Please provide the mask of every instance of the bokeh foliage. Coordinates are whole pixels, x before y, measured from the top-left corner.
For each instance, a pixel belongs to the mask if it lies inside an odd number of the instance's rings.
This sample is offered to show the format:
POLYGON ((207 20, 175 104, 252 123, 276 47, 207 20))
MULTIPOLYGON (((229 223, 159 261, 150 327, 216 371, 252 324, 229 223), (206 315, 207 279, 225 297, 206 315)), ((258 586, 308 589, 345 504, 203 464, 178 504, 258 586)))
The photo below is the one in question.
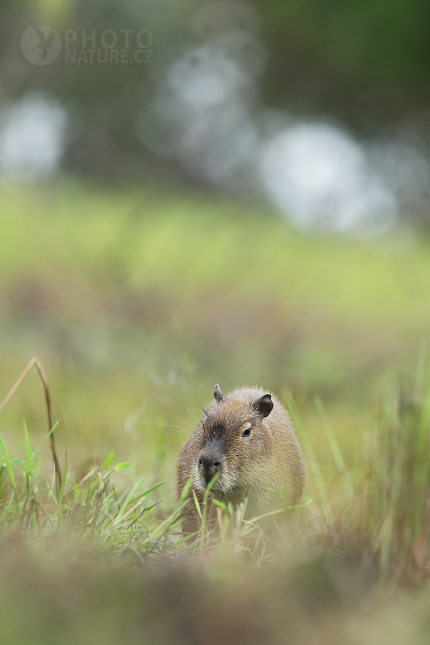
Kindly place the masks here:
MULTIPOLYGON (((53 187, 3 191, 4 214, 1 225, 0 282, 2 320, 0 385, 4 393, 34 354, 42 360, 51 382, 60 443, 68 439, 73 466, 93 455, 100 458, 114 447, 120 459, 137 459, 137 468, 151 473, 147 486, 156 484, 159 476, 171 483, 176 452, 200 416, 199 408, 209 401, 215 380, 226 390, 245 384, 260 384, 280 395, 287 386, 292 390, 307 429, 320 448, 321 463, 330 463, 314 398, 321 396, 349 463, 370 426, 380 379, 388 371, 413 369, 422 339, 426 337, 430 316, 427 242, 408 243, 399 231, 383 241, 363 243, 342 238, 312 238, 298 234, 270 212, 229 200, 210 201, 191 193, 159 195, 156 191, 131 189, 106 191, 64 183, 53 187), (125 422, 150 392, 156 392, 132 427, 125 422), (158 391, 167 380, 169 387, 158 391)), ((43 408, 38 385, 27 383, 2 418, 16 453, 19 449, 21 418, 25 417, 32 432, 44 432, 43 408)))
MULTIPOLYGON (((357 3, 351 0, 320 3, 316 0, 269 0, 254 6, 261 18, 261 39, 268 52, 267 66, 260 83, 261 103, 270 108, 279 108, 297 115, 338 119, 364 138, 387 133, 405 118, 423 116, 429 104, 430 70, 430 8, 423 0, 368 1, 357 3)), ((153 35, 153 60, 158 65, 179 55, 198 42, 190 27, 193 18, 206 3, 196 0, 152 2, 78 0, 42 2, 7 0, 0 6, 0 69, 2 90, 0 100, 4 103, 18 98, 29 91, 46 92, 63 102, 72 116, 73 128, 64 162, 65 168, 74 171, 113 176, 118 175, 156 177, 162 172, 180 176, 180 171, 153 157, 136 135, 136 120, 155 92, 153 65, 109 65, 97 64, 67 65, 60 59, 46 68, 38 69, 23 59, 19 47, 21 34, 29 24, 50 24, 63 33, 65 29, 100 33, 105 29, 149 29, 153 35)))

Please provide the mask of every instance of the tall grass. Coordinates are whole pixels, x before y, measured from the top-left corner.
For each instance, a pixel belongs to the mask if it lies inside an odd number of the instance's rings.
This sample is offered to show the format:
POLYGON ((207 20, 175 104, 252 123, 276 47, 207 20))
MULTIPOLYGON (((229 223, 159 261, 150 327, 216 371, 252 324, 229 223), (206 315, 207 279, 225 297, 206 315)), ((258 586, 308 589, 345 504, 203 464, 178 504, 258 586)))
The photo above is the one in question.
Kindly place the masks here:
POLYGON ((375 547, 380 550, 380 561, 382 573, 387 575, 394 570, 397 577, 408 576, 418 581, 428 576, 429 570, 429 556, 430 450, 430 372, 423 348, 419 359, 415 383, 410 385, 398 376, 391 376, 384 391, 377 421, 377 428, 370 453, 370 461, 373 511, 375 520, 374 539, 375 547))
POLYGON ((295 422, 308 468, 308 487, 301 505, 286 514, 284 509, 248 521, 245 504, 238 508, 211 501, 208 489, 201 505, 195 500, 202 521, 199 530, 192 536, 182 534, 180 520, 191 482, 186 486, 176 506, 167 511, 159 505, 162 482, 147 489, 140 480, 124 482, 123 476, 131 462, 114 463, 114 451, 77 481, 68 466, 67 451, 61 460, 62 480, 59 488, 52 465, 52 477, 47 476, 44 456, 53 428, 35 449, 25 423, 23 429, 24 450, 21 456, 12 455, 0 434, 0 640, 11 644, 93 642, 131 644, 146 642, 174 645, 196 642, 209 645, 215 642, 242 644, 326 642, 334 645, 380 643, 428 642, 430 607, 425 590, 420 593, 418 605, 410 595, 406 606, 391 591, 414 583, 423 589, 429 573, 428 522, 430 431, 430 372, 422 356, 413 385, 398 377, 388 379, 378 405, 375 427, 352 468, 348 467, 321 399, 314 400, 332 460, 333 481, 323 471, 291 393, 284 392, 284 400, 295 422))
MULTIPOLYGON (((58 423, 53 426, 40 444, 33 450, 25 421, 23 431, 25 458, 11 457, 0 434, 0 526, 6 531, 33 532, 42 539, 60 533, 71 535, 77 544, 87 543, 96 549, 104 549, 109 546, 113 555, 122 549, 133 549, 140 559, 154 554, 170 556, 177 552, 209 549, 220 543, 226 545, 227 535, 230 543, 236 543, 254 533, 264 536, 258 522, 274 514, 273 511, 251 520, 245 520, 246 503, 237 509, 218 502, 208 513, 210 489, 214 482, 210 483, 204 495, 202 508, 194 494, 194 501, 202 523, 199 531, 191 536, 181 534, 179 522, 191 483, 191 478, 185 487, 175 508, 166 513, 155 509, 159 501, 151 501, 151 494, 160 489, 162 482, 142 492, 142 478, 118 492, 112 480, 114 474, 130 466, 133 462, 125 462, 112 466, 114 454, 113 449, 104 462, 96 465, 77 481, 69 471, 67 445, 64 458, 64 467, 60 467, 58 456, 53 439, 58 423), (51 445, 55 476, 50 481, 40 476, 42 463, 41 450, 48 439, 51 445), (209 529, 208 515, 216 511, 217 524, 209 529)), ((51 427, 51 411, 49 387, 39 359, 35 358, 26 367, 0 406, 0 412, 14 395, 33 366, 37 368, 43 383, 48 420, 51 427)), ((159 382, 153 392, 148 394, 141 405, 125 424, 127 429, 133 428, 133 424, 145 409, 151 397, 172 387, 177 378, 173 373, 165 383, 159 382)), ((263 556, 251 554, 254 559, 261 560, 263 556)))
POLYGON ((238 508, 212 501, 207 490, 201 507, 195 502, 201 521, 200 531, 191 537, 181 533, 180 522, 190 483, 185 488, 177 505, 166 512, 158 506, 161 482, 145 490, 141 479, 126 486, 115 484, 116 474, 130 466, 131 461, 113 465, 114 451, 102 463, 92 468, 77 482, 68 468, 66 449, 60 486, 54 470, 52 480, 42 476, 42 448, 55 432, 55 425, 38 446, 33 449, 26 423, 23 428, 24 457, 11 456, 0 434, 0 527, 3 532, 31 534, 42 539, 56 535, 70 535, 77 545, 86 544, 115 558, 124 551, 133 552, 135 559, 142 561, 151 556, 185 557, 211 551, 219 547, 246 552, 257 567, 288 552, 290 560, 316 557, 323 553, 324 557, 360 551, 362 560, 372 561, 382 581, 405 581, 424 582, 429 572, 430 430, 430 370, 423 351, 419 361, 415 383, 410 385, 399 377, 388 378, 378 408, 375 427, 368 445, 363 442, 363 451, 352 470, 348 468, 321 399, 316 398, 315 403, 332 457, 336 485, 328 485, 291 393, 284 391, 284 399, 296 426, 308 467, 309 486, 303 502, 294 513, 298 521, 285 520, 285 513, 270 511, 258 518, 246 519, 246 504, 238 508), (211 525, 206 521, 209 516, 216 519, 211 525))
POLYGON ((25 458, 12 458, 0 436, 0 450, 2 458, 2 467, 0 473, 0 525, 3 532, 31 532, 42 539, 62 533, 72 537, 78 546, 84 543, 95 549, 104 550, 111 546, 112 555, 124 549, 138 549, 139 557, 155 553, 170 553, 176 549, 175 540, 169 539, 177 528, 183 503, 165 517, 155 516, 153 510, 157 505, 157 501, 151 500, 151 494, 162 486, 162 483, 148 490, 142 490, 141 479, 118 491, 112 480, 115 473, 128 467, 131 463, 120 463, 112 466, 113 452, 108 456, 103 464, 90 470, 78 483, 67 469, 67 453, 65 457, 64 472, 61 487, 57 487, 55 477, 48 481, 40 477, 41 463, 40 450, 49 436, 33 451, 27 429, 24 423, 25 458))
POLYGON ((361 551, 362 561, 376 565, 380 581, 421 584, 430 575, 430 363, 426 358, 426 346, 422 345, 414 384, 399 375, 391 375, 385 382, 378 405, 373 432, 363 432, 371 441, 363 441, 362 454, 356 456, 354 468, 348 469, 321 400, 316 397, 315 402, 331 453, 336 484, 329 490, 313 447, 301 422, 299 413, 290 392, 284 392, 284 398, 292 416, 300 438, 308 467, 308 475, 315 497, 312 506, 315 517, 323 516, 325 521, 313 526, 320 537, 328 537, 330 546, 344 553, 350 550, 361 551))
POLYGON ((215 501, 216 525, 210 527, 207 521, 210 485, 205 494, 202 507, 195 501, 201 520, 201 527, 197 533, 189 535, 181 534, 180 521, 191 481, 187 484, 176 507, 167 513, 158 510, 158 500, 153 499, 155 492, 159 493, 163 484, 159 484, 147 490, 142 489, 142 480, 117 488, 113 482, 116 473, 132 465, 129 461, 112 465, 114 454, 113 450, 103 463, 90 469, 80 481, 76 481, 72 473, 68 471, 66 451, 61 488, 57 487, 55 475, 49 480, 40 476, 42 462, 41 449, 51 434, 50 432, 36 449, 32 448, 27 427, 24 421, 25 458, 11 457, 0 434, 0 527, 2 534, 19 533, 43 540, 57 536, 66 536, 79 549, 83 544, 114 558, 119 557, 123 551, 132 552, 139 562, 150 556, 192 555, 222 546, 245 549, 255 563, 261 563, 265 557, 267 539, 260 525, 261 520, 281 513, 283 509, 269 512, 253 519, 245 519, 246 503, 237 508, 215 501), (255 549, 252 553, 248 544, 243 543, 252 533, 255 549))

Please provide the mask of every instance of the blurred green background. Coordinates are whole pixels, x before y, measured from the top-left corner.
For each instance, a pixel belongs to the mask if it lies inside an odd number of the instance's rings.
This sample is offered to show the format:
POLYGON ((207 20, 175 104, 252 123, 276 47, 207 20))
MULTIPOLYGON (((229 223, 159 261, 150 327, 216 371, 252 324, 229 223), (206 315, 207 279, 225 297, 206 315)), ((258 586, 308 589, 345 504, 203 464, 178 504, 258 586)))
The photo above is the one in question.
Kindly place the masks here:
MULTIPOLYGON (((393 232, 391 238, 364 243, 337 237, 313 238, 294 231, 271 212, 235 200, 215 199, 189 192, 165 194, 134 187, 115 191, 62 182, 51 186, 3 189, 0 286, 2 318, 0 386, 4 395, 33 354, 42 360, 51 386, 55 418, 61 419, 57 436, 61 447, 67 439, 72 464, 76 469, 89 457, 104 458, 113 447, 119 459, 133 459, 137 474, 145 473, 151 485, 165 479, 172 493, 173 463, 178 449, 194 427, 218 380, 225 390, 244 384, 261 384, 281 396, 286 387, 292 391, 323 468, 332 460, 313 397, 321 396, 342 448, 349 459, 361 454, 363 438, 371 429, 382 376, 393 370, 414 371, 420 343, 425 338, 430 320, 430 257, 425 240, 404 249, 400 232, 393 232), (127 420, 149 394, 149 399, 133 426, 127 420)), ((21 418, 25 417, 31 432, 41 438, 46 429, 42 391, 35 374, 30 376, 1 415, 2 434, 16 453, 22 450, 21 418)))
MULTIPOLYGON (((60 450, 67 444, 72 465, 79 473, 87 460, 104 458, 114 447, 117 459, 133 459, 135 476, 143 474, 150 484, 166 481, 166 500, 173 502, 174 458, 210 398, 215 381, 225 390, 245 384, 261 385, 281 397, 288 387, 292 392, 323 468, 329 474, 331 458, 313 400, 320 395, 344 453, 351 466, 372 427, 380 383, 389 371, 412 373, 430 324, 429 174, 430 8, 424 1, 319 2, 315 0, 251 2, 46 0, 3 0, 0 11, 0 400, 34 354, 42 361, 51 386, 60 450), (45 43, 35 29, 41 25, 45 43)), ((43 397, 35 375, 31 375, 1 415, 0 430, 13 454, 22 450, 21 422, 24 416, 34 437, 45 434, 43 397)))
POLYGON ((26 419, 33 448, 47 435, 43 389, 34 370, 0 413, 0 435, 14 461, 13 469, 3 451, 0 475, 0 628, 8 643, 141 643, 145 636, 158 643, 358 643, 429 642, 428 594, 405 593, 412 587, 428 588, 428 445, 429 375, 426 356, 430 322, 430 5, 422 0, 264 0, 2 0, 0 7, 0 404, 33 355, 42 362, 49 382, 62 472, 68 468, 64 489, 57 491, 48 441, 44 446, 41 474, 21 427, 26 419), (200 548, 181 542, 175 508, 175 462, 179 450, 196 425, 217 381, 224 392, 242 385, 262 385, 286 403, 292 393, 302 421, 309 475, 304 508, 266 537, 260 530, 251 550, 245 540, 245 522, 221 550, 207 546, 202 531, 200 548), (81 480, 115 450, 109 474, 103 466, 81 480))

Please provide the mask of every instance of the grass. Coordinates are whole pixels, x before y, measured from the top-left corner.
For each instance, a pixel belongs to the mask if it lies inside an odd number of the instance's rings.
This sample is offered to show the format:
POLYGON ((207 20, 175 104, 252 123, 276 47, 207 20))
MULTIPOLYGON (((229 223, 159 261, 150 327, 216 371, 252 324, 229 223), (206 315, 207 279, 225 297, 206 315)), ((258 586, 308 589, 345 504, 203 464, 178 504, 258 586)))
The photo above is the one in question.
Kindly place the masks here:
POLYGON ((373 493, 375 500, 375 513, 380 519, 375 538, 381 549, 381 565, 384 571, 388 569, 393 560, 402 564, 402 570, 412 564, 418 580, 427 578, 429 560, 428 543, 429 530, 428 519, 430 492, 429 488, 430 470, 429 446, 430 398, 430 384, 428 370, 424 361, 418 367, 415 384, 409 388, 397 378, 392 378, 389 384, 379 423, 381 430, 376 439, 372 453, 373 493))
POLYGON ((430 377, 424 339, 430 322, 430 256, 426 239, 404 244, 401 230, 378 242, 303 237, 274 215, 245 204, 186 194, 161 196, 144 189, 104 190, 58 183, 51 187, 0 190, 0 294, 2 305, 0 344, 0 400, 5 396, 32 354, 42 358, 50 386, 52 435, 46 436, 46 400, 32 370, 0 413, 0 636, 7 643, 202 643, 275 643, 292 642, 367 643, 428 642, 430 605, 426 589, 430 559, 428 539, 430 377), (219 534, 211 537, 204 526, 192 545, 180 532, 181 503, 174 498, 174 465, 179 448, 191 432, 217 380, 224 391, 242 384, 260 384, 274 391, 291 411, 305 454, 309 476, 302 507, 294 510, 288 522, 282 513, 248 523, 242 509, 217 507, 219 534), (61 485, 55 476, 49 444, 54 438, 61 471, 61 485), (410 379, 392 374, 414 374, 410 379))
MULTIPOLYGON (((25 458, 11 457, 0 434, 0 497, 1 525, 5 532, 16 529, 26 532, 33 530, 40 536, 45 537, 59 531, 74 534, 77 543, 91 541, 95 549, 104 549, 107 545, 112 552, 135 549, 135 553, 143 560, 152 555, 170 555, 181 549, 195 552, 197 544, 203 549, 212 547, 218 541, 206 529, 206 518, 210 489, 214 482, 209 485, 204 496, 202 508, 194 495, 195 503, 202 523, 195 545, 180 530, 181 511, 184 507, 191 480, 187 483, 175 508, 168 514, 154 515, 152 511, 159 503, 148 501, 150 495, 161 487, 162 483, 140 493, 142 483, 141 479, 126 487, 119 494, 112 480, 113 475, 131 466, 132 462, 119 463, 111 467, 115 451, 111 451, 104 462, 94 466, 78 481, 68 470, 67 448, 64 459, 64 470, 60 467, 54 441, 57 422, 34 451, 25 420, 23 430, 25 458), (52 479, 45 481, 39 477, 42 463, 41 448, 50 440, 54 470, 52 479)), ((237 510, 216 501, 219 513, 220 541, 233 532, 235 541, 239 541, 259 528, 259 521, 267 515, 244 521, 246 505, 237 510)), ((36 357, 29 364, 0 407, 0 412, 10 400, 22 383, 30 368, 35 365, 42 376, 46 397, 47 414, 50 421, 50 392, 40 361, 36 357)), ((166 383, 158 389, 167 389, 170 383, 166 383)))
POLYGON ((203 523, 193 542, 180 531, 180 520, 187 488, 178 503, 166 513, 158 504, 162 483, 146 490, 141 479, 119 484, 115 477, 132 466, 129 462, 114 464, 114 451, 78 481, 68 469, 67 451, 62 461, 62 478, 59 486, 53 463, 51 478, 41 475, 44 447, 57 429, 57 423, 34 450, 25 422, 23 428, 24 457, 15 457, 8 452, 4 439, 0 435, 0 569, 13 576, 13 583, 0 583, 0 633, 11 643, 40 642, 67 643, 78 637, 83 642, 116 642, 120 632, 125 643, 141 642, 141 638, 163 643, 210 642, 222 637, 224 642, 281 642, 287 628, 294 643, 316 638, 335 643, 376 642, 403 642, 405 637, 424 643, 428 635, 429 598, 423 590, 419 601, 411 595, 406 611, 394 589, 424 588, 429 572, 427 489, 429 477, 428 443, 430 439, 429 395, 430 371, 424 364, 419 367, 415 385, 410 388, 391 378, 381 400, 375 431, 355 472, 349 472, 320 398, 315 401, 337 469, 336 493, 326 483, 290 392, 284 396, 297 425, 316 498, 306 498, 287 518, 282 511, 248 521, 244 517, 245 507, 234 509, 217 502, 218 531, 209 533, 204 522, 210 499, 207 490, 202 507, 195 501, 203 523), (385 616, 390 608, 403 618, 395 634, 385 616), (34 591, 42 586, 51 611, 44 608, 34 591), (363 607, 370 604, 379 611, 377 624, 363 607), (360 629, 353 623, 360 618, 360 629))
MULTIPOLYGON (((374 411, 374 394, 384 373, 393 368, 411 372, 421 339, 426 336, 430 320, 429 254, 425 240, 405 246, 401 230, 385 240, 365 244, 341 238, 313 238, 300 235, 274 215, 247 204, 186 194, 161 196, 146 189, 98 190, 90 186, 59 183, 51 187, 28 187, 24 190, 1 189, 2 218, 0 224, 0 297, 2 304, 2 333, 0 337, 0 391, 5 392, 28 358, 37 353, 50 368, 55 417, 61 421, 57 441, 63 450, 66 438, 74 447, 69 459, 75 469, 90 456, 99 458, 113 447, 121 460, 128 460, 132 451, 137 472, 155 471, 161 454, 168 468, 159 474, 166 481, 176 453, 198 418, 198 407, 206 404, 216 380, 227 390, 242 384, 261 384, 279 394, 287 385, 293 392, 324 473, 333 465, 313 398, 322 396, 337 439, 341 444, 348 467, 360 443, 360 428, 370 426, 374 411), (181 376, 173 388, 154 397, 136 423, 134 438, 122 440, 124 423, 149 393, 187 361, 198 368, 181 376), (163 443, 152 456, 152 447, 163 436, 163 443), (162 425, 163 433, 152 431, 162 425)), ((15 430, 24 415, 31 430, 41 439, 42 407, 29 382, 5 413, 3 431, 16 452, 20 447, 21 437, 15 430)))
MULTIPOLYGON (((358 468, 352 473, 348 471, 343 455, 329 422, 322 400, 317 398, 314 403, 320 415, 336 469, 336 485, 329 490, 316 457, 314 448, 303 426, 295 401, 289 391, 284 392, 284 399, 296 426, 308 466, 310 486, 316 493, 314 503, 310 497, 298 507, 302 509, 312 504, 312 515, 321 511, 325 522, 315 532, 322 535, 332 522, 347 542, 355 543, 358 533, 346 528, 351 519, 340 507, 346 508, 353 502, 359 513, 355 519, 367 526, 367 548, 376 556, 382 580, 391 575, 394 579, 399 577, 399 562, 404 575, 405 565, 419 570, 422 576, 426 578, 428 530, 428 483, 430 472, 429 444, 430 440, 430 371, 424 363, 418 367, 415 385, 412 391, 400 386, 398 380, 392 379, 388 382, 378 413, 377 425, 366 453, 364 444, 362 459, 357 461, 358 468)), ((113 449, 103 462, 92 466, 78 481, 68 469, 67 446, 64 461, 64 471, 62 476, 54 441, 58 421, 34 450, 25 421, 23 427, 25 458, 11 457, 0 434, 1 472, 0 482, 2 527, 7 528, 17 526, 25 530, 34 529, 42 535, 65 529, 78 530, 79 538, 85 541, 91 536, 97 546, 137 547, 142 557, 156 553, 173 553, 176 549, 196 551, 196 543, 202 549, 211 548, 228 535, 238 543, 250 533, 258 531, 257 542, 271 543, 258 522, 266 516, 249 521, 244 519, 246 505, 237 509, 209 499, 212 481, 205 493, 202 508, 193 496, 202 524, 196 542, 191 542, 182 534, 179 541, 170 537, 180 534, 180 517, 191 481, 186 486, 176 507, 168 514, 151 512, 158 502, 149 502, 150 495, 159 489, 162 483, 141 492, 142 480, 138 480, 118 493, 112 478, 114 474, 132 466, 132 462, 124 462, 112 467, 114 453, 113 449), (39 477, 42 464, 41 449, 50 440, 54 469, 51 481, 39 477), (206 526, 207 507, 213 503, 217 504, 218 531, 209 536, 206 526)), ((33 358, 0 407, 0 412, 17 391, 32 365, 36 365, 43 379, 48 417, 51 424, 49 387, 39 360, 33 358)), ((302 537, 311 530, 309 524, 299 527, 302 537)), ((167 390, 171 383, 157 386, 159 391, 167 390)))

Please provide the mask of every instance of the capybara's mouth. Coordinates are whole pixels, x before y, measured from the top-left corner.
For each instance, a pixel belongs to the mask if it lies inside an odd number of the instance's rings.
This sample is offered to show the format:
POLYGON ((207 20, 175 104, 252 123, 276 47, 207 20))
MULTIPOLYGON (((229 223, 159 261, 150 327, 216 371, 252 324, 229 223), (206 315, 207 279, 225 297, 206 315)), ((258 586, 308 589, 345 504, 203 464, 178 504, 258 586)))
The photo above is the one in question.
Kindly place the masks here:
POLYGON ((212 479, 207 482, 206 478, 199 473, 197 480, 198 487, 203 493, 207 489, 210 484, 210 491, 219 493, 226 494, 228 489, 224 480, 224 478, 221 474, 211 485, 212 479))

